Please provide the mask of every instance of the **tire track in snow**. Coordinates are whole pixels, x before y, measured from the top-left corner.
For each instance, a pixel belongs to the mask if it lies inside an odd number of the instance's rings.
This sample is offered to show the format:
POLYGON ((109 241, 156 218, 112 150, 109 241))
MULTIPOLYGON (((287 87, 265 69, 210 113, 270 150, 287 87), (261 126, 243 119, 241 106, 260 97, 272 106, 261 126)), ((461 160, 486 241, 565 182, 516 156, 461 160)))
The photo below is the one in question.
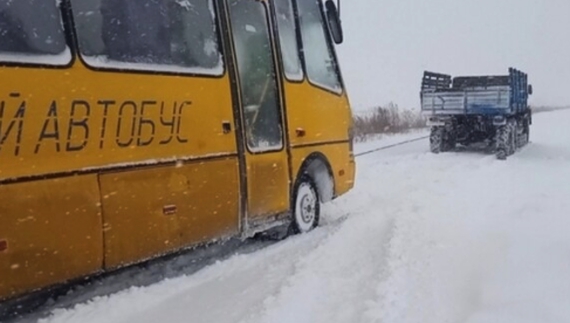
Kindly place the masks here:
POLYGON ((267 299, 260 317, 241 322, 269 322, 273 323, 286 322, 310 323, 331 322, 362 322, 362 312, 366 309, 366 304, 358 301, 365 295, 373 296, 375 283, 380 279, 378 269, 384 267, 385 257, 377 257, 385 251, 386 242, 389 238, 391 225, 388 220, 384 220, 366 224, 362 222, 347 220, 341 229, 331 234, 318 245, 314 250, 298 260, 294 268, 294 272, 289 276, 276 295, 267 299), (348 300, 351 305, 345 306, 348 300))
MULTIPOLYGON (((372 305, 377 293, 376 286, 386 279, 388 273, 387 264, 389 259, 386 255, 395 230, 393 214, 401 213, 401 207, 391 208, 388 201, 368 192, 359 192, 357 187, 350 195, 361 195, 362 202, 357 208, 345 198, 334 202, 323 210, 327 218, 340 216, 343 220, 342 226, 335 226, 313 251, 298 259, 293 272, 281 286, 277 294, 269 297, 264 303, 264 308, 257 317, 249 317, 240 323, 263 322, 363 322, 366 318, 368 308, 372 305), (371 216, 370 208, 379 210, 376 214, 371 216), (352 303, 347 307, 347 301, 352 303)), ((359 157, 424 140, 430 136, 423 136, 358 153, 354 157, 359 157)))
POLYGON ((471 197, 481 195, 480 187, 484 187, 489 177, 497 177, 488 174, 490 168, 505 168, 504 162, 494 160, 494 156, 483 155, 477 156, 470 152, 451 153, 436 155, 427 152, 397 155, 387 158, 381 158, 384 167, 389 168, 391 172, 383 172, 372 165, 367 169, 368 175, 381 182, 398 183, 391 191, 384 190, 379 194, 387 194, 392 204, 398 204, 402 206, 394 215, 394 229, 386 255, 387 266, 383 280, 376 287, 376 296, 371 299, 363 322, 439 322, 465 322, 480 302, 481 294, 480 285, 488 270, 496 265, 494 259, 500 258, 501 249, 486 250, 479 259, 486 259, 485 264, 473 263, 472 257, 493 244, 500 245, 500 239, 494 236, 480 237, 470 232, 471 227, 486 227, 488 220, 467 221, 464 217, 464 210, 488 210, 492 207, 471 197), (470 181, 465 181, 466 170, 475 175, 470 181), (455 259, 449 256, 456 252, 455 259))
POLYGON ((312 251, 297 259, 293 273, 287 277, 276 294, 268 298, 264 303, 264 308, 258 315, 241 321, 241 323, 290 322, 302 323, 339 322, 363 322, 364 314, 369 305, 367 301, 374 298, 376 294, 376 287, 384 277, 387 257, 385 255, 388 244, 392 236, 393 220, 392 215, 398 210, 387 208, 388 201, 357 187, 350 195, 359 199, 359 203, 355 205, 354 201, 344 197, 324 207, 323 212, 328 218, 343 217, 350 212, 349 217, 340 225, 333 227, 312 251))
MULTIPOLYGON (((377 195, 384 196, 387 202, 383 207, 388 208, 393 219, 391 233, 386 243, 384 259, 385 264, 381 271, 378 281, 374 282, 374 293, 368 297, 361 322, 413 322, 406 320, 413 312, 412 317, 422 317, 414 314, 422 311, 421 305, 425 304, 424 298, 430 298, 430 279, 426 279, 424 270, 431 266, 430 253, 434 246, 425 231, 429 226, 429 220, 422 214, 420 205, 418 205, 417 200, 422 188, 417 186, 417 176, 406 166, 412 161, 425 158, 435 158, 428 152, 418 153, 423 148, 410 153, 403 149, 402 153, 376 160, 371 157, 366 158, 367 173, 369 177, 375 178, 381 183, 393 183, 397 181, 398 185, 380 185, 377 195), (390 168, 390 172, 382 171, 390 168)), ((415 140, 398 145, 413 143, 425 138, 415 140)), ((441 168, 438 172, 445 172, 446 168, 441 168)))
POLYGON ((237 322, 242 319, 260 311, 265 298, 281 288, 282 278, 291 275, 294 270, 291 259, 301 258, 315 249, 326 236, 326 231, 322 230, 310 236, 301 236, 290 239, 285 243, 277 243, 250 254, 239 254, 214 264, 194 274, 163 281, 157 284, 142 288, 131 288, 109 296, 96 298, 85 304, 78 304, 72 309, 54 311, 52 316, 41 321, 41 323, 59 322, 74 323, 95 323, 102 322, 125 323, 153 323, 163 321, 164 313, 168 313, 168 322, 237 322))

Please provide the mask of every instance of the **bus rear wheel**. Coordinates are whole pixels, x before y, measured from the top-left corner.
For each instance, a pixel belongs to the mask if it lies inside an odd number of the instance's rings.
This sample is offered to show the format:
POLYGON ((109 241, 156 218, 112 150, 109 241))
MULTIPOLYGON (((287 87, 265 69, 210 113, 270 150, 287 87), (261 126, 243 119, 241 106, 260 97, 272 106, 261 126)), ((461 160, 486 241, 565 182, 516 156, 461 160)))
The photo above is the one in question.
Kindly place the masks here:
POLYGON ((293 234, 306 233, 317 227, 320 216, 320 200, 315 183, 309 175, 303 175, 297 182, 294 190, 292 202, 292 217, 291 230, 293 234))

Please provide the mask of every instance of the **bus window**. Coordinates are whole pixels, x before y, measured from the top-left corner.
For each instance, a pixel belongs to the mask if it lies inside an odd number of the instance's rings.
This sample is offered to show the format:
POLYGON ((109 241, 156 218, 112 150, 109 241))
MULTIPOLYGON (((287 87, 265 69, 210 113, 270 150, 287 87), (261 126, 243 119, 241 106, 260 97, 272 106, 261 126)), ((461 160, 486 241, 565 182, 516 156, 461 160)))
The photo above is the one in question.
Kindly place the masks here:
POLYGON ((72 6, 79 43, 80 50, 86 62, 92 66, 157 71, 183 72, 203 74, 219 75, 223 74, 223 68, 215 22, 214 10, 212 1, 196 0, 149 0, 145 1, 129 0, 72 0, 72 6))
POLYGON ((0 61, 9 62, 41 63, 50 64, 67 64, 71 58, 66 43, 60 11, 55 1, 35 0, 0 0, 0 61), (52 56, 62 55, 64 60, 54 60, 52 56))
POLYGON ((318 0, 302 0, 298 1, 300 16, 300 25, 305 63, 307 74, 310 81, 315 84, 338 93, 341 89, 335 61, 330 45, 325 33, 326 30, 319 7, 318 0))
POLYGON ((271 46, 265 5, 261 2, 252 0, 230 0, 230 8, 233 37, 236 53, 241 91, 242 103, 244 110, 246 125, 246 135, 249 149, 253 151, 260 151, 280 149, 283 147, 280 108, 271 46))
POLYGON ((294 12, 293 14, 292 0, 275 0, 275 6, 280 46, 284 69, 287 79, 295 81, 299 81, 303 79, 303 75, 300 61, 297 41, 295 27, 294 12))

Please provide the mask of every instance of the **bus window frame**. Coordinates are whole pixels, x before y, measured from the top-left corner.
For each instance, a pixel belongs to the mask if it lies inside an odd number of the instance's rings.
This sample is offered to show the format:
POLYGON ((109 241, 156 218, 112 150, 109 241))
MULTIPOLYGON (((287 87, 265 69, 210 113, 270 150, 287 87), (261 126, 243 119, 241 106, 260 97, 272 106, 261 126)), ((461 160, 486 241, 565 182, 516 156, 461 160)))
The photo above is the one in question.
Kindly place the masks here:
POLYGON ((58 10, 59 9, 62 28, 66 46, 66 50, 68 50, 70 57, 67 63, 63 64, 55 64, 27 62, 21 61, 23 62, 6 61, 0 60, 0 67, 8 67, 46 69, 54 69, 58 70, 69 69, 75 64, 76 58, 76 52, 75 39, 73 30, 73 26, 70 19, 72 14, 69 0, 60 0, 58 10))
POLYGON ((283 58, 283 52, 281 47, 280 32, 278 21, 276 0, 271 0, 271 12, 270 12, 272 20, 274 21, 274 37, 278 42, 277 50, 278 52, 278 61, 282 76, 282 79, 284 79, 290 83, 294 83, 299 84, 303 83, 308 77, 304 67, 304 64, 301 46, 301 38, 299 25, 298 20, 298 16, 296 8, 296 0, 286 0, 290 1, 293 17, 293 23, 294 27, 295 39, 297 46, 297 56, 299 60, 301 77, 297 79, 292 79, 288 77, 285 68, 285 64, 283 58))
MULTIPOLYGON (((324 13, 324 8, 321 1, 316 1, 318 4, 319 13, 321 17, 322 26, 324 33, 327 46, 330 51, 332 58, 334 61, 334 70, 337 76, 339 84, 339 91, 335 91, 332 89, 321 85, 312 81, 308 74, 306 67, 306 62, 304 54, 305 46, 302 38, 299 11, 298 0, 291 0, 293 3, 297 32, 297 36, 299 44, 299 53, 305 78, 308 82, 310 84, 314 87, 342 98, 346 91, 337 57, 336 50, 332 42, 331 36, 327 26, 326 25, 326 16, 324 13)), ((302 1, 312 1, 310 0, 299 0, 302 1)))
MULTIPOLYGON (((108 66, 93 66, 86 61, 79 47, 79 43, 77 31, 75 27, 75 22, 71 0, 62 0, 69 4, 69 16, 73 37, 74 45, 76 48, 76 53, 83 66, 92 71, 101 72, 152 75, 179 76, 201 78, 221 79, 226 77, 228 71, 227 64, 227 59, 225 49, 223 45, 223 37, 221 29, 222 27, 221 22, 220 9, 217 0, 206 0, 211 2, 214 7, 214 19, 213 23, 216 28, 215 34, 218 42, 218 50, 222 64, 222 69, 220 74, 212 74, 189 72, 146 69, 139 69, 123 68, 108 66)), ((169 65, 175 67, 175 65, 169 65)))

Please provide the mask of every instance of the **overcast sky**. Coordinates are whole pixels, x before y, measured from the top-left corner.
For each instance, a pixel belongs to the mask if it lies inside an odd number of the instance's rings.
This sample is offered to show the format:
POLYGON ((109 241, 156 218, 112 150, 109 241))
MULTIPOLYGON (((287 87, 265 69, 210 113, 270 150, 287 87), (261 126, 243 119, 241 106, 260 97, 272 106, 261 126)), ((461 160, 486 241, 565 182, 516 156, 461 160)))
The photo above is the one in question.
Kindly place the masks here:
POLYGON ((535 93, 531 100, 533 105, 570 105, 570 0, 342 0, 341 13, 345 35, 345 42, 337 48, 343 74, 354 110, 363 110, 376 105, 394 102, 405 108, 416 108, 419 104, 419 90, 423 70, 429 70, 456 75, 506 74, 510 66, 526 71, 535 93))

